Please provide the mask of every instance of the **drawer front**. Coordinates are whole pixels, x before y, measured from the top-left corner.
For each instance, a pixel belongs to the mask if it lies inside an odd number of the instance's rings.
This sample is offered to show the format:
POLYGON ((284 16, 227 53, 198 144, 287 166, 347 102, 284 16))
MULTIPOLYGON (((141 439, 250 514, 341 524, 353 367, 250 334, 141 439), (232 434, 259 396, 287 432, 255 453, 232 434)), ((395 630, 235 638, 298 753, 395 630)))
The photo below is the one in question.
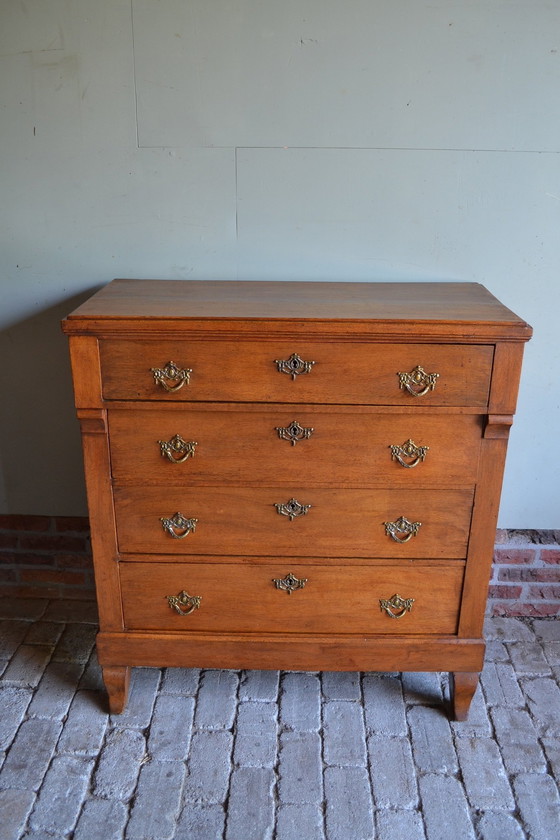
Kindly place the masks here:
POLYGON ((432 486, 470 486, 476 481, 482 426, 481 417, 476 415, 375 415, 374 411, 357 414, 355 409, 332 409, 329 413, 298 406, 288 410, 282 405, 266 410, 227 411, 216 405, 205 410, 189 406, 152 410, 111 410, 109 414, 112 471, 116 482, 131 484, 249 484, 259 487, 268 483, 347 486, 387 485, 403 487, 432 486))
POLYGON ((469 345, 324 343, 296 341, 240 342, 188 340, 138 341, 105 340, 100 342, 104 398, 110 400, 220 401, 363 404, 457 406, 486 407, 493 355, 492 346, 469 345))
MULTIPOLYGON (((125 562, 120 564, 125 626, 132 630, 167 630, 171 631, 357 633, 402 634, 454 634, 456 630, 463 575, 463 564, 407 568, 343 566, 299 565, 279 561, 277 565, 200 563, 194 564, 125 562), (179 598, 176 606, 169 604, 168 597, 179 598), (391 600, 398 595, 405 604, 391 600)), ((289 664, 289 649, 285 660, 289 664)))
POLYGON ((472 490, 399 490, 313 489, 297 487, 217 488, 122 487, 115 490, 115 504, 119 550, 123 553, 202 555, 218 554, 239 555, 410 558, 465 558, 473 497, 472 490))

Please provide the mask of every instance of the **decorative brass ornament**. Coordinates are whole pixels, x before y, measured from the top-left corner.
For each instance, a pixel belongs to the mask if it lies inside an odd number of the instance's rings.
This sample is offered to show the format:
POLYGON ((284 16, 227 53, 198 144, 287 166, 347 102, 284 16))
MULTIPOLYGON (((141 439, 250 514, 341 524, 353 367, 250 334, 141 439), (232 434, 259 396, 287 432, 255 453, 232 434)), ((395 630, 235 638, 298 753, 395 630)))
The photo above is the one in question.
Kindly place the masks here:
POLYGON ((185 383, 189 384, 190 376, 192 369, 185 368, 181 369, 172 361, 169 361, 164 368, 151 368, 156 385, 161 385, 168 393, 174 393, 178 391, 183 387, 185 383), (168 381, 178 383, 172 386, 168 385, 168 381))
POLYGON ((185 539, 191 532, 195 532, 198 519, 194 518, 187 518, 178 512, 169 518, 161 517, 160 519, 163 528, 169 535, 175 539, 185 539))
POLYGON ((286 360, 275 360, 279 372, 291 375, 294 381, 298 375, 310 373, 311 369, 315 365, 315 361, 304 361, 298 354, 294 353, 286 360))
POLYGON ((168 458, 168 460, 175 464, 181 463, 194 456, 195 452, 195 447, 198 445, 196 441, 185 441, 179 434, 175 434, 169 441, 158 440, 161 455, 168 458))
POLYGON ((422 523, 418 522, 411 522, 402 515, 399 519, 394 522, 384 522, 386 535, 391 537, 395 541, 402 544, 408 542, 412 536, 416 536, 422 523), (404 535, 401 539, 400 534, 404 535))
POLYGON ((413 598, 404 599, 400 595, 396 594, 387 600, 383 599, 379 600, 381 611, 385 611, 390 618, 400 619, 408 612, 410 612, 415 599, 413 598))
POLYGON ((295 419, 288 427, 275 427, 276 430, 280 439, 286 440, 291 442, 294 447, 297 442, 310 438, 314 431, 313 427, 302 427, 295 419))
POLYGON ((286 516, 292 521, 297 517, 307 514, 311 507, 311 504, 304 505, 300 503, 293 497, 289 502, 280 504, 278 503, 275 504, 278 514, 286 516))
POLYGON ((436 382, 440 375, 437 373, 426 373, 422 367, 418 365, 410 373, 406 372, 400 372, 397 374, 399 378, 399 385, 401 389, 406 389, 412 396, 423 396, 435 388, 436 382))
POLYGON ((201 606, 202 596, 190 596, 184 589, 176 596, 165 596, 168 602, 169 606, 181 615, 189 615, 201 606))
POLYGON ((299 579, 289 572, 284 579, 272 579, 277 589, 285 591, 289 595, 294 591, 298 589, 303 589, 307 583, 307 579, 299 579))
POLYGON ((400 446, 396 445, 390 445, 392 459, 398 461, 404 468, 415 468, 420 462, 424 460, 429 449, 427 446, 418 446, 410 439, 400 446), (405 458, 412 459, 412 462, 405 460, 405 458))

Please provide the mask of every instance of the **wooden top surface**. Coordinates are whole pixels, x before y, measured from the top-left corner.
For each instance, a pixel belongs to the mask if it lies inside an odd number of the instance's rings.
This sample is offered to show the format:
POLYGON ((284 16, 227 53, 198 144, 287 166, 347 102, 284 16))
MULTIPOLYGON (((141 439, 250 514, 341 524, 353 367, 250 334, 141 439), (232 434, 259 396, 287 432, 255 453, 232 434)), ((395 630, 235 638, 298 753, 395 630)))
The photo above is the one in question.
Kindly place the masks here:
POLYGON ((131 320, 149 331, 156 321, 187 322, 208 321, 215 323, 223 320, 245 322, 268 320, 296 322, 351 322, 363 328, 381 323, 405 328, 421 321, 423 328, 432 323, 437 334, 437 325, 471 327, 475 333, 477 324, 485 332, 490 325, 518 340, 530 338, 530 327, 479 284, 442 282, 395 283, 240 281, 186 281, 117 279, 110 283, 70 314, 64 323, 65 332, 115 331, 120 321, 123 331, 131 327, 131 320))

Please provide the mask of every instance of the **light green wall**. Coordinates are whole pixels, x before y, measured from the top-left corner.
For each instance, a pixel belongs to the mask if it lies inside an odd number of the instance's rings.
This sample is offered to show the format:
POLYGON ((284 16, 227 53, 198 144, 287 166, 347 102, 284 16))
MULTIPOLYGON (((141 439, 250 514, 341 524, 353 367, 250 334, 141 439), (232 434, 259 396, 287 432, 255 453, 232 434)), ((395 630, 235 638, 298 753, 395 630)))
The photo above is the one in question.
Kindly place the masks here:
POLYGON ((558 310, 560 306, 560 3, 535 0, 470 2, 403 0, 0 0, 0 163, 2 175, 0 282, 0 437, 1 441, 0 510, 17 513, 82 514, 85 509, 78 430, 74 417, 66 346, 58 322, 78 301, 115 276, 214 279, 471 280, 481 282, 536 328, 527 350, 518 414, 511 438, 500 522, 503 527, 559 528, 557 441, 560 427, 558 310))

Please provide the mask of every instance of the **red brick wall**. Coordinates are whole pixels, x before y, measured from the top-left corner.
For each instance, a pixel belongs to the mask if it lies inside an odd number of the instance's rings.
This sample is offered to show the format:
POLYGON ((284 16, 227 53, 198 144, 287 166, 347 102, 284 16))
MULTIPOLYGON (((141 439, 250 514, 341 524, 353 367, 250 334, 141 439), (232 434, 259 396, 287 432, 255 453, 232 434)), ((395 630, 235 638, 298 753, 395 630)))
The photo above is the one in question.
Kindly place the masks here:
MULTIPOLYGON (((90 599, 94 597, 93 573, 89 537, 89 524, 87 518, 9 515, 0 517, 0 594, 27 597, 90 599)), ((555 616, 560 614, 560 531, 512 530, 501 530, 497 532, 494 564, 489 593, 488 613, 498 616, 555 616)))

